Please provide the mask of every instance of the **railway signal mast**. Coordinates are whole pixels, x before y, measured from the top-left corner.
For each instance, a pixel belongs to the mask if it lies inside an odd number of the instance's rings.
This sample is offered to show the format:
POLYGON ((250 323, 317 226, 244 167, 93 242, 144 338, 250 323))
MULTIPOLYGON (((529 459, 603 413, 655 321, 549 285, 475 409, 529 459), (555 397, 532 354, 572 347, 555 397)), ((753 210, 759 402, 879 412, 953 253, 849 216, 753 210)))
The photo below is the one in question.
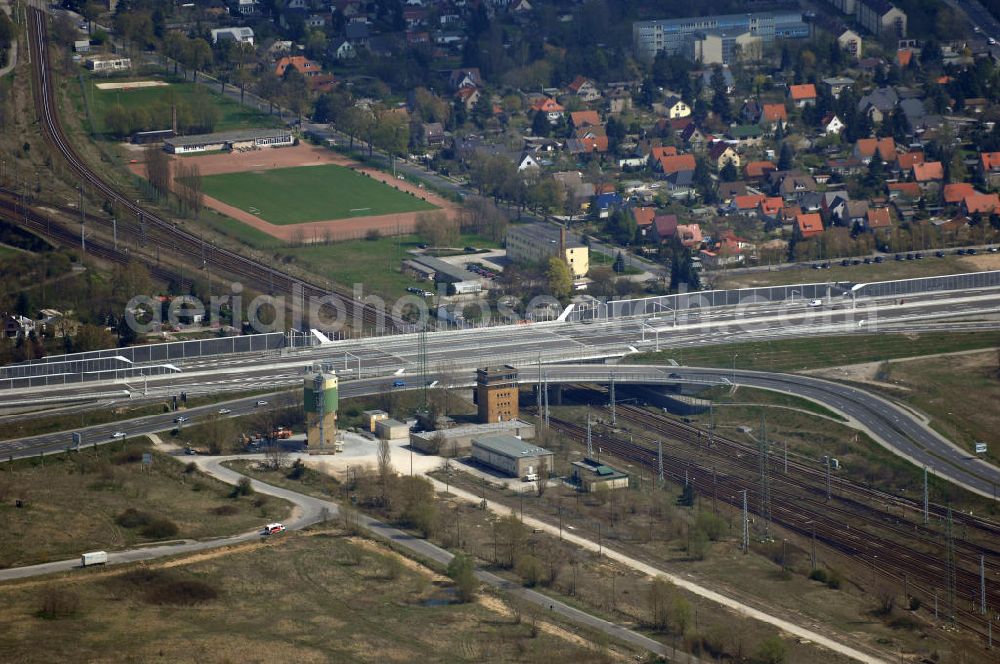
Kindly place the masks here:
POLYGON ((763 536, 765 540, 770 540, 770 523, 771 519, 770 508, 769 453, 766 429, 766 418, 762 413, 761 418, 761 435, 759 441, 759 454, 760 504, 759 514, 763 522, 763 536))

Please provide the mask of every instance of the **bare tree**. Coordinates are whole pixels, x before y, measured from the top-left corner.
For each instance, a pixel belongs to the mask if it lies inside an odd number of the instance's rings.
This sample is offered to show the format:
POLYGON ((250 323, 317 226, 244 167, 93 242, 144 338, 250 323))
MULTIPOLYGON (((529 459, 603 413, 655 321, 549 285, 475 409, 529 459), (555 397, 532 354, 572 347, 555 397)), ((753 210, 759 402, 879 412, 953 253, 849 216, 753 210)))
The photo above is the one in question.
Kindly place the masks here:
POLYGON ((264 447, 265 466, 274 470, 278 470, 287 466, 289 454, 276 436, 269 436, 266 440, 264 447))
POLYGON ((388 508, 390 504, 390 495, 389 486, 394 473, 391 464, 391 453, 388 441, 383 439, 378 440, 377 455, 378 472, 380 488, 380 497, 381 503, 384 508, 388 508))
POLYGON ((166 196, 170 188, 170 162, 165 152, 161 149, 153 145, 150 145, 145 148, 144 157, 147 179, 154 190, 161 196, 166 196))
POLYGON ((546 457, 541 457, 538 469, 538 479, 536 482, 537 495, 542 498, 546 491, 549 474, 548 461, 546 457))

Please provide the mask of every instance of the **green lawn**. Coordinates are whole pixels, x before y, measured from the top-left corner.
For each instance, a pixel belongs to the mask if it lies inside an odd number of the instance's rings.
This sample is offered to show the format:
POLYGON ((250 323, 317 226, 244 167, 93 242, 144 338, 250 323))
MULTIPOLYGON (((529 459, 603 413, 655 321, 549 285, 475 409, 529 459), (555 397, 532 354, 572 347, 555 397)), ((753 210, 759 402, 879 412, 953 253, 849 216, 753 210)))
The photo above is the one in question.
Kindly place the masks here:
MULTIPOLYGON (((219 119, 213 131, 224 131, 236 129, 279 126, 280 122, 277 117, 255 111, 202 86, 187 82, 171 82, 168 86, 144 88, 129 90, 102 90, 96 87, 97 82, 122 82, 121 78, 110 79, 92 78, 85 83, 94 123, 94 133, 108 133, 103 119, 108 110, 117 103, 129 110, 142 108, 155 120, 155 124, 165 129, 170 127, 170 106, 176 103, 179 108, 189 107, 197 92, 207 94, 219 109, 219 119)), ((151 76, 141 80, 154 80, 151 76)))
MULTIPOLYGON (((316 244, 286 249, 282 252, 310 271, 349 287, 356 283, 362 284, 362 295, 375 293, 389 297, 405 295, 407 287, 416 286, 429 290, 434 290, 430 282, 421 282, 401 273, 401 262, 409 256, 408 251, 417 247, 421 240, 413 234, 372 240, 357 240, 333 243, 328 245, 316 244)), ((461 235, 459 242, 460 246, 468 245, 485 248, 496 246, 484 238, 473 235, 461 235)), ((470 260, 474 260, 474 255, 470 255, 470 260)))
POLYGON ((659 352, 636 354, 627 357, 627 362, 636 363, 661 362, 671 359, 690 366, 732 367, 733 355, 738 355, 735 366, 739 369, 792 371, 869 362, 879 362, 893 359, 1000 346, 1000 332, 852 335, 798 339, 771 342, 765 341, 693 348, 668 349, 659 352))
POLYGON ((321 165, 268 170, 263 172, 249 172, 214 175, 203 177, 203 189, 206 194, 243 210, 256 214, 273 224, 285 225, 316 221, 436 209, 433 205, 404 192, 396 190, 376 180, 337 165, 321 165))
POLYGON ((933 250, 926 250, 924 260, 895 261, 891 254, 884 263, 844 267, 840 265, 840 259, 826 261, 832 266, 825 270, 815 270, 810 267, 821 261, 813 261, 798 268, 759 272, 728 274, 724 271, 713 271, 718 280, 716 288, 742 288, 818 282, 823 283, 845 281, 861 283, 975 272, 985 269, 976 265, 976 260, 952 255, 941 258, 934 257, 933 250))

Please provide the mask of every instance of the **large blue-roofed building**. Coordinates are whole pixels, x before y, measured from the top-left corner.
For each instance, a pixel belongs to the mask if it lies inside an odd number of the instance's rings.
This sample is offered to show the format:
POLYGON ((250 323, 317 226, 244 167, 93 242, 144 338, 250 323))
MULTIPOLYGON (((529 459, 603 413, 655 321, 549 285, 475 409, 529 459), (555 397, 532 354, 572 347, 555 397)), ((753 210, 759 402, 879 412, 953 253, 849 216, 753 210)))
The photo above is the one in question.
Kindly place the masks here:
POLYGON ((658 52, 663 51, 669 54, 692 55, 693 44, 699 35, 707 33, 738 35, 747 34, 766 43, 779 38, 804 38, 810 36, 810 25, 805 22, 801 12, 786 11, 782 12, 765 12, 643 21, 633 23, 633 42, 636 58, 648 61, 653 59, 658 52))

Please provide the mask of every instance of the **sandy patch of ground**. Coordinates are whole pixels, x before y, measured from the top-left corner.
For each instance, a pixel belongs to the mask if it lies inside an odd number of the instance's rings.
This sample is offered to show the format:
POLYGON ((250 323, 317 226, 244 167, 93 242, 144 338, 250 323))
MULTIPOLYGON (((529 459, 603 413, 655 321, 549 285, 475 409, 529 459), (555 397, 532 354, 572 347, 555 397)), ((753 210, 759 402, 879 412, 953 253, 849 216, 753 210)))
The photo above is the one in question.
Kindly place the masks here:
POLYGON ((162 81, 149 80, 149 81, 108 82, 95 84, 98 89, 105 90, 122 90, 157 87, 167 87, 169 83, 162 81))
MULTIPOLYGON (((460 211, 454 203, 407 181, 398 179, 376 169, 368 168, 337 153, 321 147, 302 144, 293 147, 264 149, 247 152, 218 153, 205 155, 170 156, 172 163, 181 159, 197 165, 203 175, 260 171, 282 168, 336 164, 367 175, 399 190, 405 191, 436 206, 449 218, 455 218, 460 211)), ((364 237, 372 229, 383 235, 408 234, 414 232, 419 212, 412 212, 329 220, 286 225, 271 224, 264 219, 206 195, 204 201, 206 206, 283 241, 309 242, 356 239, 364 237)), ((130 164, 131 171, 145 178, 144 163, 130 164)))
POLYGON ((406 568, 425 577, 433 582, 446 583, 451 582, 448 578, 436 572, 412 559, 402 555, 390 548, 379 544, 370 540, 358 537, 351 537, 347 539, 354 545, 377 554, 394 557, 406 568))
MULTIPOLYGON (((551 623, 543 621, 538 621, 537 626, 542 631, 580 647, 592 650, 600 650, 596 645, 578 635, 551 623)), ((480 594, 477 598, 477 603, 490 611, 511 619, 514 614, 508 606, 498 598, 485 594, 480 594)), ((607 651, 611 655, 615 654, 607 651)))
MULTIPOLYGON (((801 371, 797 373, 814 375, 819 377, 865 383, 881 387, 905 391, 911 390, 893 382, 886 382, 878 380, 878 374, 883 362, 868 362, 856 364, 801 371)), ((979 368, 989 358, 995 358, 995 350, 973 349, 969 350, 893 359, 886 362, 890 364, 903 363, 924 360, 937 357, 955 357, 956 368, 979 368)))
POLYGON ((967 256, 960 259, 960 263, 968 267, 969 271, 979 271, 1000 270, 1000 253, 986 253, 984 254, 978 254, 974 256, 967 256))

